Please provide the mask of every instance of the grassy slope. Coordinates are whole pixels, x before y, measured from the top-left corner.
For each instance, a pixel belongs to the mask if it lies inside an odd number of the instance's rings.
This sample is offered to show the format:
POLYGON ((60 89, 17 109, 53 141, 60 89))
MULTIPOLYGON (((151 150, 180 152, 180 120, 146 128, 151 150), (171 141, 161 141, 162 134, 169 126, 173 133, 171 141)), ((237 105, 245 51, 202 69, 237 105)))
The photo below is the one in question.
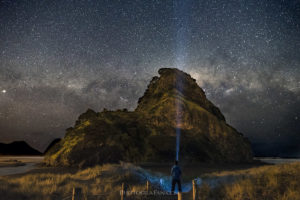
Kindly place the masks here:
POLYGON ((97 195, 101 194, 101 196, 108 200, 113 199, 121 199, 119 194, 122 182, 125 182, 130 185, 130 190, 145 190, 145 181, 136 174, 142 174, 139 169, 130 164, 108 164, 101 166, 97 166, 83 170, 79 170, 68 168, 43 168, 24 174, 4 177, 0 177, 0 199, 15 200, 42 200, 58 200, 71 196, 73 187, 79 187, 83 189, 84 199, 97 199, 97 195))
POLYGON ((139 119, 136 113, 124 111, 104 111, 106 112, 96 113, 92 117, 79 119, 76 123, 75 127, 68 130, 64 138, 52 148, 48 152, 45 157, 45 162, 50 165, 55 166, 59 165, 68 166, 76 166, 80 165, 87 166, 109 162, 116 162, 120 160, 127 161, 129 160, 133 162, 136 160, 141 160, 145 155, 145 137, 149 134, 149 130, 145 126, 143 120, 139 119))
MULTIPOLYGON (((84 193, 85 199, 94 199, 90 196, 100 194, 106 199, 120 199, 119 192, 122 182, 128 183, 129 187, 129 191, 145 191, 145 179, 141 178, 143 173, 141 169, 130 164, 115 165, 109 164, 110 165, 97 166, 83 170, 79 170, 67 168, 43 168, 26 174, 4 177, 0 177, 0 195, 1 199, 12 199, 16 200, 23 199, 32 199, 30 200, 41 199, 48 200, 61 199, 70 195, 73 187, 81 187, 84 193)), ((256 167, 245 170, 239 170, 207 174, 202 177, 205 179, 219 177, 232 176, 236 177, 236 181, 232 184, 224 184, 219 187, 213 189, 204 183, 199 189, 200 199, 211 199, 240 200, 249 199, 258 200, 263 199, 292 200, 296 200, 300 199, 300 162, 296 163, 286 164, 281 165, 256 167)), ((195 169, 195 175, 202 169, 195 169)), ((191 193, 184 196, 191 197, 191 193)))
POLYGON ((231 184, 224 184, 219 187, 212 189, 207 185, 202 185, 199 193, 200 195, 200 199, 211 199, 234 200, 240 200, 245 199, 258 200, 262 199, 267 200, 300 200, 300 162, 295 163, 278 165, 274 166, 266 166, 245 170, 229 172, 224 172, 217 174, 211 174, 208 176, 226 176, 230 175, 234 176, 239 177, 237 181, 231 184))

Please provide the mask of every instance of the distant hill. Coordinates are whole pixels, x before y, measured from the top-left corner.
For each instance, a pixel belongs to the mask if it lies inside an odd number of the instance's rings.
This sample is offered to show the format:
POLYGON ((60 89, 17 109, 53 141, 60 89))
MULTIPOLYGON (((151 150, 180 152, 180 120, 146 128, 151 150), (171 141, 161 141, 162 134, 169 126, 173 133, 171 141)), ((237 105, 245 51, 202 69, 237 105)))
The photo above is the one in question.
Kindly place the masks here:
POLYGON ((98 113, 90 109, 86 112, 80 115, 74 126, 68 129, 63 139, 52 147, 48 152, 44 161, 50 165, 79 166, 89 166, 101 163, 124 161, 134 162, 147 161, 153 161, 157 162, 172 161, 175 159, 176 140, 176 132, 181 132, 180 143, 180 160, 206 162, 252 162, 252 151, 249 141, 242 134, 226 123, 225 118, 219 109, 211 102, 206 97, 204 92, 190 75, 177 69, 169 68, 161 68, 159 72, 160 77, 154 77, 148 86, 143 96, 138 101, 138 105, 135 111, 131 112, 125 110, 110 111, 104 110, 98 113))
POLYGON ((48 146, 44 152, 45 155, 56 143, 57 143, 61 141, 61 138, 57 138, 53 140, 48 146))
POLYGON ((0 155, 42 155, 42 153, 37 150, 33 148, 24 141, 16 141, 8 144, 2 143, 0 143, 0 155))

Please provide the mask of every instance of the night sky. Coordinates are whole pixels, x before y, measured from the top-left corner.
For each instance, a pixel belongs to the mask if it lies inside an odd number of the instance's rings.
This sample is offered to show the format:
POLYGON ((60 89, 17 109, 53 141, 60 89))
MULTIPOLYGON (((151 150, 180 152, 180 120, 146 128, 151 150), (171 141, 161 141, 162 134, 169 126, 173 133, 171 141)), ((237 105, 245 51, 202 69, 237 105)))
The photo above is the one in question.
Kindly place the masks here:
POLYGON ((64 135, 64 130, 73 125, 79 114, 90 108, 100 112, 103 108, 111 109, 128 108, 132 110, 136 107, 138 98, 142 96, 151 78, 156 75, 159 68, 166 67, 176 67, 190 74, 205 91, 208 98, 221 109, 228 122, 250 139, 257 154, 300 156, 300 0, 241 0, 237 1, 227 0, 220 1, 212 0, 193 1, 189 0, 134 1, 116 0, 77 1, 65 0, 20 0, 16 1, 0 0, 0 142, 7 142, 15 140, 25 140, 35 147, 41 150, 53 139, 64 135))

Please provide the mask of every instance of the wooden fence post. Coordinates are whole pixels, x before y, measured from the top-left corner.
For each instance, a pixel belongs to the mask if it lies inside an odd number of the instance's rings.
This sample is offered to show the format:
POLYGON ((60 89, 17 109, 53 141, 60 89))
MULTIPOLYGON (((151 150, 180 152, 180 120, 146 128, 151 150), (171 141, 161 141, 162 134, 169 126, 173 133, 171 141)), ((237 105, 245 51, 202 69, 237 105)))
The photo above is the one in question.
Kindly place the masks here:
POLYGON ((126 190, 125 183, 122 183, 121 194, 121 200, 125 200, 126 198, 126 190))
POLYGON ((195 180, 192 180, 193 192, 193 200, 196 200, 197 198, 197 186, 195 180))
POLYGON ((72 198, 72 200, 82 200, 82 189, 81 188, 77 188, 73 187, 72 198))
POLYGON ((146 185, 146 189, 147 193, 149 192, 150 188, 150 183, 147 179, 146 185))
POLYGON ((182 192, 178 192, 178 200, 182 200, 182 192))

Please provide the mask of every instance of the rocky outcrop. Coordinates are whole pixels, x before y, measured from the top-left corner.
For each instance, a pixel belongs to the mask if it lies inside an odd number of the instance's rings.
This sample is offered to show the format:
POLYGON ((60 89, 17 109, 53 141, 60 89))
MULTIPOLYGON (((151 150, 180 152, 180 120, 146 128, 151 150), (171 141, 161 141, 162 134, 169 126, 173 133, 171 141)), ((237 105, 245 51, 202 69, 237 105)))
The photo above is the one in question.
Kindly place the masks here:
MULTIPOLYGON (((206 97, 204 91, 197 85, 196 80, 191 77, 190 75, 179 70, 174 68, 163 68, 158 71, 161 77, 154 77, 151 81, 144 95, 139 99, 138 104, 136 111, 148 112, 154 112, 157 110, 156 107, 159 104, 164 102, 165 98, 172 97, 170 98, 177 98, 178 102, 182 107, 182 100, 187 100, 201 107, 207 111, 214 115, 219 119, 225 121, 225 119, 223 115, 218 108, 211 103, 206 97)), ((174 99, 171 103, 175 103, 174 99)), ((165 108, 168 109, 169 105, 165 108)))
POLYGON ((183 160, 209 162, 252 162, 252 153, 249 141, 240 133, 228 124, 220 110, 211 102, 207 99, 204 92, 197 84, 195 80, 189 75, 177 69, 163 68, 158 71, 160 76, 153 78, 143 96, 139 99, 137 109, 131 113, 126 110, 110 111, 105 110, 98 113, 90 109, 79 117, 74 127, 68 129, 64 138, 50 149, 45 159, 46 163, 53 165, 65 165, 88 166, 100 163, 111 162, 117 162, 120 160, 133 162, 146 161, 169 161, 174 160, 175 156, 176 132, 181 132, 180 155, 180 159, 183 160))

